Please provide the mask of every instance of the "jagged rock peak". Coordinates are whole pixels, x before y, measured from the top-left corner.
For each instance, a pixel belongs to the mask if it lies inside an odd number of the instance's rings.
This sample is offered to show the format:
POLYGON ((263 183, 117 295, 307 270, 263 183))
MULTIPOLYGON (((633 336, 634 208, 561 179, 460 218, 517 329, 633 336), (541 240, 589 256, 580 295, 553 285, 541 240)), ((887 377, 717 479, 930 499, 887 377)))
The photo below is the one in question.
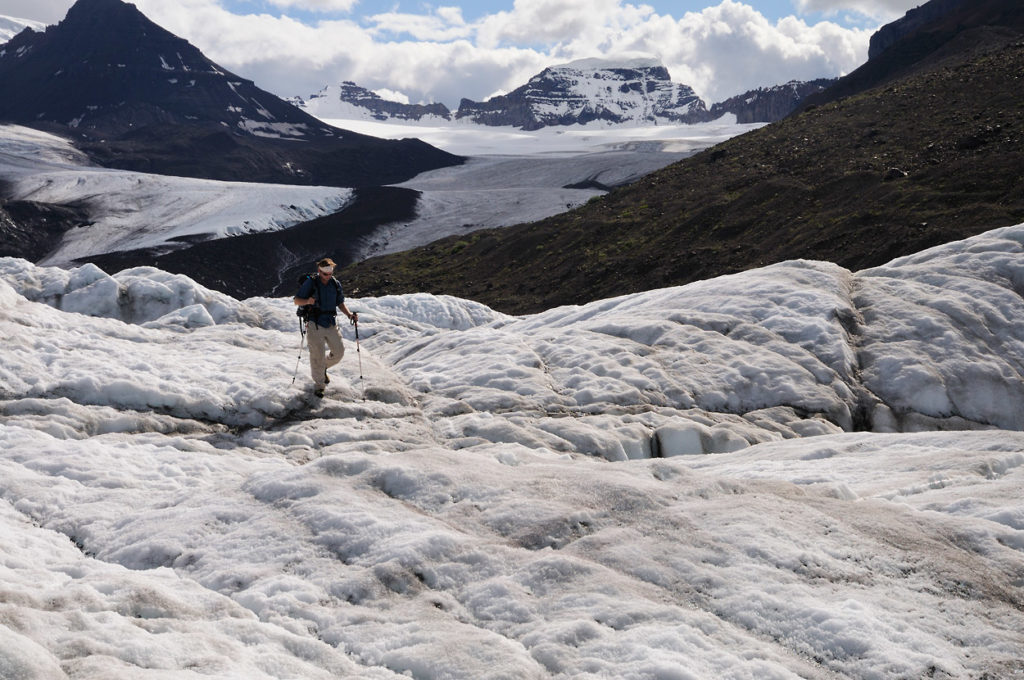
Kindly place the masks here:
POLYGON ((137 44, 142 41, 157 42, 171 41, 189 46, 193 50, 198 51, 185 40, 164 29, 150 20, 133 4, 118 0, 78 0, 68 11, 64 19, 49 30, 55 30, 67 39, 71 36, 79 36, 90 41, 97 49, 101 49, 105 41, 112 41, 114 49, 128 41, 137 44))
POLYGON ((956 68, 976 62, 980 54, 1011 48, 1024 37, 1024 3, 1020 0, 932 0, 907 12, 905 16, 881 28, 871 39, 868 61, 819 95, 810 95, 800 107, 818 106, 863 92, 934 68, 941 64, 945 67, 956 68))
POLYGON ((151 23, 134 4, 118 0, 77 0, 68 11, 62 23, 72 23, 80 21, 94 22, 98 19, 108 19, 116 15, 144 22, 151 23))

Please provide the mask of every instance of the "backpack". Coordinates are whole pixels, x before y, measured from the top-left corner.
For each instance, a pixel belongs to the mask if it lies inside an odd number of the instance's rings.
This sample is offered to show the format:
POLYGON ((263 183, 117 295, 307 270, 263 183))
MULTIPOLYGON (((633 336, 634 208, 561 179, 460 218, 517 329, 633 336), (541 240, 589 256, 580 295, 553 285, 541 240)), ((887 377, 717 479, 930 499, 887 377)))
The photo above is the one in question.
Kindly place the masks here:
MULTIPOLYGON (((318 317, 321 312, 319 301, 319 295, 318 276, 315 274, 303 274, 298 279, 298 283, 300 287, 308 280, 314 280, 313 292, 318 301, 314 304, 297 307, 296 313, 299 318, 303 329, 311 317, 318 317)), ((339 300, 342 298, 342 290, 339 281, 332 276, 329 280, 334 284, 339 300)))

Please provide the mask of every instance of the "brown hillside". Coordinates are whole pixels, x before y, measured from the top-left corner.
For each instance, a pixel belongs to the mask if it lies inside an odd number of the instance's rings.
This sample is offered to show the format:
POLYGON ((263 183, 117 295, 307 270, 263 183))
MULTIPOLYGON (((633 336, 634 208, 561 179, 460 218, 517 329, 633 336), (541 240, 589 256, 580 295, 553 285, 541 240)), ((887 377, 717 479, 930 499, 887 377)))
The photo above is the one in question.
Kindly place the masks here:
POLYGON ((854 270, 884 263, 894 257, 1024 220, 1024 42, 1016 40, 960 63, 950 60, 888 85, 819 107, 731 140, 592 201, 577 210, 535 223, 453 237, 408 252, 375 258, 343 270, 342 277, 357 296, 426 291, 476 299, 504 312, 522 313, 697 280, 795 258, 829 260, 854 270))

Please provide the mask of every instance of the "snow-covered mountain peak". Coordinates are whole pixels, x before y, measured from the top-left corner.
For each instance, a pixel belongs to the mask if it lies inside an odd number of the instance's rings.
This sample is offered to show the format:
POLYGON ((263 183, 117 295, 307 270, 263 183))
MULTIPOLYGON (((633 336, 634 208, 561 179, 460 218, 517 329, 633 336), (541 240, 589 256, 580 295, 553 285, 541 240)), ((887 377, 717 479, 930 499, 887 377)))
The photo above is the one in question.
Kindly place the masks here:
POLYGON ((704 103, 689 86, 672 82, 668 70, 655 58, 645 55, 613 55, 600 58, 588 58, 546 68, 514 91, 482 102, 463 99, 454 115, 444 104, 410 104, 390 100, 352 82, 329 86, 305 99, 295 98, 292 102, 323 120, 370 120, 443 124, 454 119, 491 126, 511 126, 533 131, 546 126, 585 124, 596 121, 608 124, 651 125, 662 123, 696 123, 710 120, 704 103))
POLYGON ((672 82, 667 68, 650 58, 627 58, 624 64, 605 59, 587 59, 547 68, 511 93, 480 102, 463 99, 456 117, 493 125, 512 125, 529 130, 552 125, 565 125, 598 121, 614 124, 692 123, 707 120, 706 106, 689 86, 672 82))

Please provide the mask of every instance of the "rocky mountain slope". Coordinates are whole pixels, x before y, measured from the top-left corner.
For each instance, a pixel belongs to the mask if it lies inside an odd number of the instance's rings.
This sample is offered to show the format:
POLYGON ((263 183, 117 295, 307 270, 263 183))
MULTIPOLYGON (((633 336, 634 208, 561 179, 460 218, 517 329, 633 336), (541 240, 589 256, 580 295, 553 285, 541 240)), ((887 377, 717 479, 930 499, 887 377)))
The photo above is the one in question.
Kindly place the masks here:
POLYGON ((100 166, 201 178, 344 186, 370 186, 401 181, 428 169, 459 163, 460 159, 415 140, 381 140, 334 128, 211 62, 195 47, 148 20, 135 6, 118 0, 78 0, 61 23, 42 32, 24 31, 0 48, 0 121, 19 123, 68 136, 100 166))
POLYGON ((869 46, 869 59, 875 59, 890 47, 899 42, 910 34, 958 9, 969 2, 969 0, 934 0, 919 7, 910 10, 901 18, 881 28, 871 38, 869 46))
MULTIPOLYGON (((1024 219, 1024 105, 1019 95, 1024 67, 1024 43, 1012 20, 1020 4, 987 2, 992 12, 971 29, 952 34, 942 47, 946 58, 877 88, 827 104, 728 141, 591 202, 576 210, 544 221, 445 240, 406 253, 373 259, 347 269, 342 276, 363 295, 418 290, 448 293, 479 300, 504 311, 523 312, 692 281, 793 258, 824 259, 855 269, 880 264, 895 257, 1024 219), (987 36, 983 49, 969 34, 987 36)), ((884 53, 905 48, 915 36, 907 36, 884 53)), ((931 23, 923 29, 941 36, 943 24, 931 23)))

